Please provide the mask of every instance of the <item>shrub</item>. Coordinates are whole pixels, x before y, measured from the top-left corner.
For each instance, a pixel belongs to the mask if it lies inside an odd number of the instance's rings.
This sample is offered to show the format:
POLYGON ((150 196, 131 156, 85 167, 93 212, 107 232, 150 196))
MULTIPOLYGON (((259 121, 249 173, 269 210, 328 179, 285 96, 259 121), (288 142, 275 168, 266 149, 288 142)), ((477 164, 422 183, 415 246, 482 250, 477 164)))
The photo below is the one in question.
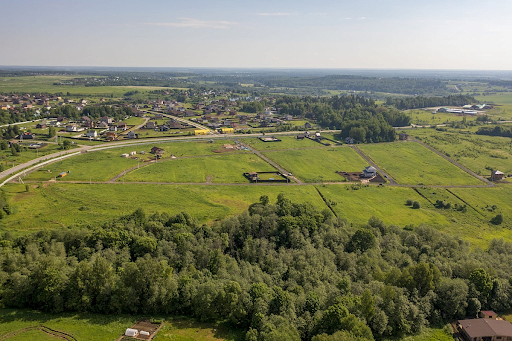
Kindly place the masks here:
POLYGON ((503 218, 502 214, 499 214, 497 215, 491 219, 491 223, 492 223, 496 225, 498 225, 502 223, 503 222, 503 218))
POLYGON ((418 201, 414 201, 412 206, 414 209, 418 209, 422 207, 421 206, 419 202, 418 201))
POLYGON ((413 200, 411 199, 407 199, 406 204, 408 206, 412 206, 413 204, 413 200))

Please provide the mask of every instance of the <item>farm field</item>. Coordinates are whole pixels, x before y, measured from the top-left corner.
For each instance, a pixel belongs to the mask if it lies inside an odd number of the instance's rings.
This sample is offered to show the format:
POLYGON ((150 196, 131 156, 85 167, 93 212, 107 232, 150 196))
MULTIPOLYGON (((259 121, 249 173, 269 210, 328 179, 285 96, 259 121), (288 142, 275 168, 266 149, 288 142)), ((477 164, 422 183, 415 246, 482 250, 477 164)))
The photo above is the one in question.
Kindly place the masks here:
POLYGON ((0 231, 8 231, 20 233, 43 229, 82 225, 99 224, 133 212, 139 207, 143 207, 147 213, 166 212, 173 214, 185 211, 205 224, 232 215, 240 213, 248 208, 250 204, 258 201, 261 195, 268 195, 271 202, 275 202, 278 194, 283 193, 294 202, 308 202, 320 209, 325 209, 325 204, 313 186, 271 185, 267 186, 243 185, 233 186, 211 185, 166 185, 118 183, 114 184, 80 184, 59 183, 55 184, 33 184, 29 193, 25 191, 25 186, 20 184, 7 184, 2 188, 17 213, 7 216, 0 220, 0 231))
POLYGON ((424 142, 454 159, 467 167, 476 173, 487 177, 490 176, 491 169, 498 169, 506 174, 512 173, 512 145, 509 138, 496 136, 490 136, 471 134, 462 134, 455 132, 444 132, 428 129, 414 130, 414 135, 418 137, 424 142))
POLYGON ((325 147, 323 148, 293 150, 265 152, 264 155, 275 161, 285 169, 292 173, 301 180, 305 182, 341 182, 346 179, 334 172, 339 171, 344 171, 353 172, 362 171, 368 164, 352 148, 346 147, 325 147))
MULTIPOLYGON (((253 138, 241 139, 241 141, 249 145, 255 149, 261 151, 274 150, 289 149, 302 148, 321 147, 325 147, 320 144, 309 139, 298 140, 295 135, 293 136, 288 136, 276 135, 277 139, 278 138, 282 140, 279 142, 264 142, 257 138, 253 138)), ((273 135, 269 134, 268 137, 273 135)))
POLYGON ((250 182, 243 176, 243 172, 266 171, 275 171, 275 169, 256 155, 244 153, 245 154, 217 155, 214 156, 172 160, 158 162, 130 172, 124 177, 124 181, 145 182, 187 182, 198 183, 202 182, 225 183, 246 183, 250 182))
POLYGON ((483 185, 481 181, 473 177, 420 144, 412 142, 404 143, 392 143, 365 145, 357 146, 366 154, 380 167, 381 167, 400 184, 439 185, 483 185))

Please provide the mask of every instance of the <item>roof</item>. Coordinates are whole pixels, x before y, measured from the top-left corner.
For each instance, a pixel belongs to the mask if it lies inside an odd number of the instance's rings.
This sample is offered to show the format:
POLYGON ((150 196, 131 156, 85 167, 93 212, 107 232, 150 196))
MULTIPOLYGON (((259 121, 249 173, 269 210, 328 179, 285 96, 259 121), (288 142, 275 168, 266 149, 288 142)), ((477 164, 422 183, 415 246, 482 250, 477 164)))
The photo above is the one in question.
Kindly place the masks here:
POLYGON ((364 171, 372 173, 377 171, 375 167, 371 166, 369 166, 365 168, 364 171))
POLYGON ((512 336, 512 324, 509 322, 504 320, 484 319, 470 319, 466 320, 459 320, 458 322, 466 332, 470 338, 475 338, 487 336, 512 336))
MULTIPOLYGON (((504 175, 504 173, 498 170, 494 171, 492 171, 492 174, 499 175, 504 175)), ((482 311, 482 313, 492 313, 496 314, 492 311, 482 311)))
MULTIPOLYGON (((493 311, 489 311, 485 310, 487 311, 481 310, 483 311, 479 311, 482 313, 488 315, 496 315, 498 314, 493 311)), ((500 172, 500 173, 504 174, 501 172, 500 172)), ((498 170, 497 172, 499 172, 498 170)))

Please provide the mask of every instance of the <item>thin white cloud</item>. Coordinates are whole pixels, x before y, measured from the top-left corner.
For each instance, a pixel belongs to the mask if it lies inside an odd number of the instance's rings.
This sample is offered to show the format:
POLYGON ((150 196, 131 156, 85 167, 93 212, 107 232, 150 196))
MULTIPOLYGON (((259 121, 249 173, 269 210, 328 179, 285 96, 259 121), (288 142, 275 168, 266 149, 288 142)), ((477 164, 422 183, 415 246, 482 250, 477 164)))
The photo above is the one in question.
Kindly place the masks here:
POLYGON ((361 20, 365 20, 367 18, 365 17, 360 17, 357 19, 361 20))
POLYGON ((268 12, 264 13, 256 13, 256 15, 263 16, 286 16, 297 15, 297 13, 285 12, 268 12))
POLYGON ((174 27, 183 28, 191 28, 198 29, 202 28, 219 29, 227 29, 238 24, 238 23, 234 22, 224 21, 209 21, 191 18, 179 18, 179 21, 174 22, 152 23, 145 23, 145 25, 154 26, 174 27))

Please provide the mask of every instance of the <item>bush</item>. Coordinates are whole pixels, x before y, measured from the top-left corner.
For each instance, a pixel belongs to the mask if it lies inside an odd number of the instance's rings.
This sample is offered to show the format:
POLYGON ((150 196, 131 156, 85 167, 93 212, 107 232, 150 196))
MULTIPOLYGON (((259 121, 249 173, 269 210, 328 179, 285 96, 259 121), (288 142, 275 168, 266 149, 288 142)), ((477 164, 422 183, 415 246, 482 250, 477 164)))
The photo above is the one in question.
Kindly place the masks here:
POLYGON ((418 201, 414 201, 412 206, 414 209, 418 209, 422 207, 421 206, 419 202, 418 201))
POLYGON ((407 199, 406 204, 408 206, 412 206, 413 204, 413 200, 411 199, 407 199))
POLYGON ((498 225, 502 223, 503 222, 503 218, 502 214, 499 214, 497 215, 491 219, 491 223, 492 223, 496 225, 498 225))

